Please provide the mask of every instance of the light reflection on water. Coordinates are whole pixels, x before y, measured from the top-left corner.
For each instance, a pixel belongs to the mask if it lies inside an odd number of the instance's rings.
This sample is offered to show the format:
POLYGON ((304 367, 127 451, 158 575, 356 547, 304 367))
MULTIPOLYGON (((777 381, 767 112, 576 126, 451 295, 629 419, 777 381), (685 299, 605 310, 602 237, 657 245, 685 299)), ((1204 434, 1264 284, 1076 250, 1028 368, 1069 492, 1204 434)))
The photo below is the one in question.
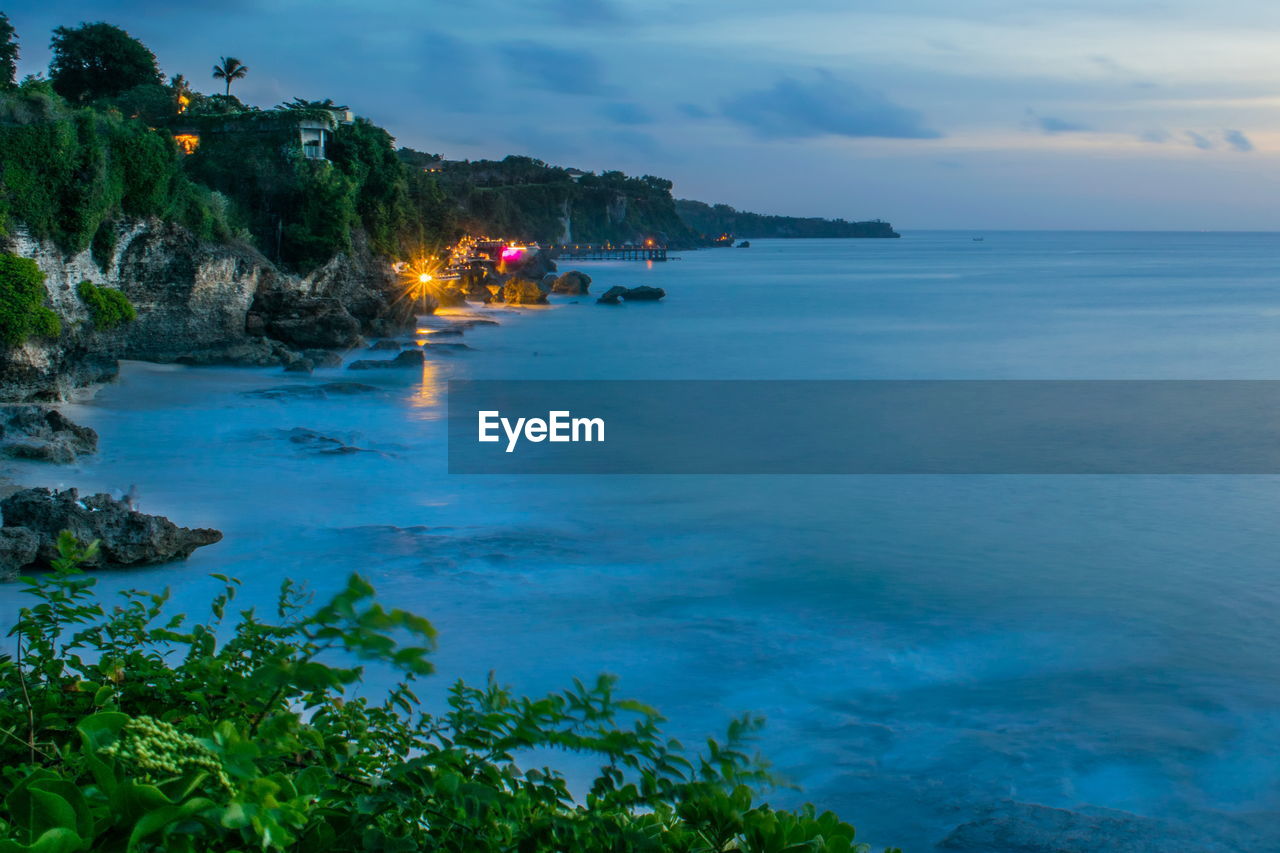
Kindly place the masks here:
POLYGON ((205 576, 219 570, 247 579, 241 602, 269 605, 280 577, 303 577, 323 593, 359 569, 396 604, 430 616, 442 632, 434 702, 453 676, 482 679, 489 670, 527 690, 546 690, 604 669, 622 675, 622 690, 660 707, 687 743, 717 731, 732 713, 756 709, 770 718, 761 747, 821 805, 847 813, 865 840, 926 851, 956 825, 1007 799, 1066 808, 1119 808, 1227 838, 1244 822, 1279 827, 1280 779, 1268 757, 1280 753, 1280 485, 1271 477, 450 477, 445 473, 444 390, 448 378, 1280 378, 1280 277, 1272 270, 1280 239, 1271 235, 988 234, 980 245, 963 235, 926 234, 895 241, 753 241, 751 250, 694 252, 671 264, 584 263, 596 290, 648 283, 668 290, 664 303, 597 307, 590 299, 557 299, 548 311, 441 311, 442 319, 480 312, 504 325, 469 328, 462 339, 475 351, 429 357, 421 372, 321 370, 307 380, 271 371, 129 366, 121 383, 68 413, 102 432, 102 454, 72 469, 13 466, 27 480, 115 490, 138 483, 143 509, 226 531, 225 541, 176 566, 102 576, 104 587, 172 585, 177 606, 203 608, 217 585, 205 576), (375 386, 378 394, 272 400, 245 394, 262 388, 353 379, 375 386), (377 452, 318 458, 277 437, 294 426, 342 436, 377 452))

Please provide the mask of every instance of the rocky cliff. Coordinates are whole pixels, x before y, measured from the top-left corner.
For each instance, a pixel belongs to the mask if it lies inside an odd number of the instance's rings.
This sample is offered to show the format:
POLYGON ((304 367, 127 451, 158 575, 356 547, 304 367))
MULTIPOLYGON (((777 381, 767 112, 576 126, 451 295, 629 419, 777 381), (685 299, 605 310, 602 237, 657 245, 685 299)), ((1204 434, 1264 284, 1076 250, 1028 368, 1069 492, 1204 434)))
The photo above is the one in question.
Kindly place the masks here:
POLYGON ((62 320, 63 331, 57 340, 34 340, 0 354, 0 399, 12 401, 65 399, 74 388, 112 377, 118 358, 191 363, 287 364, 301 359, 300 347, 344 348, 358 345, 362 334, 382 334, 412 322, 412 310, 399 296, 389 266, 360 245, 350 254, 341 254, 305 278, 283 273, 250 247, 202 242, 184 228, 154 219, 119 224, 114 250, 101 269, 88 250, 68 257, 50 242, 38 240, 19 227, 0 241, 0 249, 34 259, 45 275, 48 303, 62 320), (88 311, 77 294, 77 285, 84 280, 121 290, 137 310, 137 320, 108 331, 94 329, 88 311))

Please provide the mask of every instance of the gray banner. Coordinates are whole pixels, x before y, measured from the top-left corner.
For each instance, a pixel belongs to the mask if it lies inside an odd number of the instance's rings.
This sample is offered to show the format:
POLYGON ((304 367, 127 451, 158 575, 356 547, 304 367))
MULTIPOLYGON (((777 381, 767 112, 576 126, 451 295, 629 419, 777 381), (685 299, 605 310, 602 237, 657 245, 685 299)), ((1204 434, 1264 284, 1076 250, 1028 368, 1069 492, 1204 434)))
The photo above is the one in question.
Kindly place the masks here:
POLYGON ((1280 474, 1280 381, 534 381, 449 381, 449 472, 462 474, 1280 474))

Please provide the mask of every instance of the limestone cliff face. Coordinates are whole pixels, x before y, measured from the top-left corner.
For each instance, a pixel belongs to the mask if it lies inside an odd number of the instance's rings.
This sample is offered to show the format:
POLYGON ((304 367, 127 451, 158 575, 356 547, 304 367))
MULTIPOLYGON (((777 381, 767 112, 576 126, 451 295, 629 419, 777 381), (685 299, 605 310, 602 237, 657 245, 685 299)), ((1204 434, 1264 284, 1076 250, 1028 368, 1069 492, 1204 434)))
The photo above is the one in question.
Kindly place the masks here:
POLYGON ((75 388, 109 378, 122 358, 163 362, 264 364, 287 363, 297 356, 290 349, 299 346, 349 347, 358 344, 361 333, 380 333, 412 321, 412 312, 398 305, 388 266, 364 252, 339 256, 307 278, 284 274, 251 247, 204 244, 182 227, 151 220, 121 224, 114 254, 103 271, 87 251, 68 257, 53 245, 18 229, 0 241, 0 249, 34 259, 44 272, 49 304, 62 320, 63 332, 57 341, 34 340, 9 351, 0 350, 0 400, 64 400, 75 388), (84 279, 123 291, 138 311, 137 320, 111 331, 96 331, 75 289, 84 279), (318 343, 307 343, 307 333, 280 334, 290 320, 299 331, 321 322, 330 328, 318 343))

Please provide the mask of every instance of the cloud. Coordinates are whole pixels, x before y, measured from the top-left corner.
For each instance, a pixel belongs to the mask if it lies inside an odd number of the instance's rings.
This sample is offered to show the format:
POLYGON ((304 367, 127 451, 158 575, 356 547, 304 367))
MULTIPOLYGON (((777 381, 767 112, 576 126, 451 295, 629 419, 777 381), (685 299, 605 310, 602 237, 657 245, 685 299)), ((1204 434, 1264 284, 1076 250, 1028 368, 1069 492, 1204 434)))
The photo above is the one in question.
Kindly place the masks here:
POLYGON ((1077 132, 1086 132, 1094 130, 1091 126, 1054 116, 1040 116, 1032 113, 1032 119, 1036 127, 1045 134, 1053 134, 1077 132))
POLYGON ((748 128, 761 137, 775 139, 817 137, 827 135, 861 138, 867 137, 929 139, 941 137, 940 133, 925 126, 917 112, 893 103, 882 93, 839 80, 829 72, 820 69, 816 79, 808 82, 783 77, 769 89, 743 93, 725 102, 721 110, 726 117, 748 128))
POLYGON ((652 115, 637 103, 633 102, 613 102, 604 105, 601 109, 601 113, 616 124, 629 125, 641 125, 653 123, 654 119, 652 115))
POLYGON ((529 40, 505 42, 500 48, 502 59, 510 71, 532 87, 564 94, 581 95, 601 94, 605 92, 601 65, 594 55, 586 51, 566 49, 529 40))
POLYGON ((1160 144, 1166 143, 1172 140, 1172 135, 1169 131, 1162 129, 1154 129, 1143 132, 1137 136, 1140 141, 1151 143, 1160 144))
POLYGON ((433 102, 462 112, 476 112, 483 108, 483 87, 480 83, 486 69, 477 52, 470 44, 445 33, 430 31, 422 35, 420 44, 422 60, 420 81, 426 84, 433 102))
POLYGON ((1203 150, 1210 150, 1214 148, 1214 144, 1210 139, 1203 135, 1194 131, 1188 130, 1184 132, 1187 139, 1197 148, 1203 150))
POLYGON ((696 119, 703 119, 710 118, 712 113, 704 107, 691 103, 679 103, 677 108, 681 113, 688 117, 696 119))
POLYGON ((1241 130, 1229 129, 1224 131, 1224 139, 1228 146, 1234 150, 1240 152, 1250 152, 1254 150, 1254 145, 1241 130))

